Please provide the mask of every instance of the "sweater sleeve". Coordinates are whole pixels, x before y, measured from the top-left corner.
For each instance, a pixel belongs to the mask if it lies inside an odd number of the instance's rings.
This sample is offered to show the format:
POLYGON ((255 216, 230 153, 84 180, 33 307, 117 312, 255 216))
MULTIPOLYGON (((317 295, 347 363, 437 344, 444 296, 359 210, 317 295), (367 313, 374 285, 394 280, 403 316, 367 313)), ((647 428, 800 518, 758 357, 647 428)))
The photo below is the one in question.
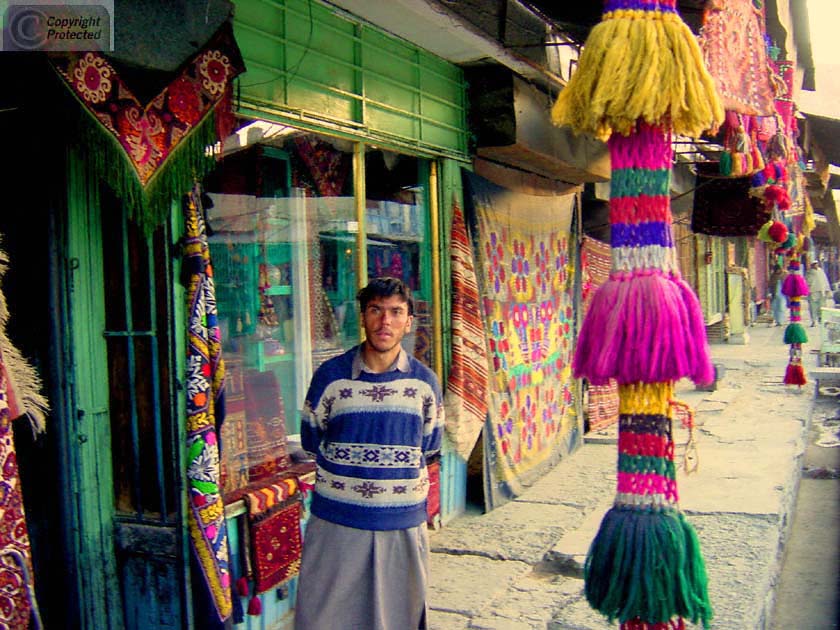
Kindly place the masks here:
POLYGON ((444 424, 444 407, 442 394, 439 387, 434 387, 435 395, 434 399, 427 407, 424 416, 424 431, 422 447, 424 456, 428 458, 440 451, 444 424))
POLYGON ((324 389, 320 374, 316 372, 310 385, 304 404, 301 421, 301 445, 303 450, 313 455, 317 455, 319 449, 325 433, 328 416, 328 410, 323 401, 324 389))

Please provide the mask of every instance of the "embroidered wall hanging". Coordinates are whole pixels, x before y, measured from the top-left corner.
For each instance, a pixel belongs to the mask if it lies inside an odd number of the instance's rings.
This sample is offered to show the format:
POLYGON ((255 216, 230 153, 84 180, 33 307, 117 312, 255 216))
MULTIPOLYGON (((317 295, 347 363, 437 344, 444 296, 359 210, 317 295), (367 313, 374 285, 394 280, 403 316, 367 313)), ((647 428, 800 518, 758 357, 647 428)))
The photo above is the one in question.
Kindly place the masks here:
POLYGON ((712 0, 706 4, 699 42, 707 68, 714 79, 724 108, 741 114, 766 116, 774 113, 774 90, 770 80, 765 41, 765 16, 762 2, 758 8, 753 0, 712 0))
POLYGON ((461 208, 455 203, 453 207, 450 260, 452 295, 451 317, 452 327, 452 357, 445 398, 445 431, 457 454, 467 461, 484 425, 487 415, 488 370, 486 340, 472 247, 461 208))
POLYGON ((577 425, 575 405, 575 383, 571 371, 574 328, 572 240, 569 233, 573 195, 560 200, 512 194, 482 178, 469 174, 468 181, 477 222, 477 253, 485 332, 487 336, 489 401, 485 437, 490 493, 485 498, 490 509, 520 494, 573 443, 577 425), (525 209, 513 207, 517 200, 530 203, 525 209))
MULTIPOLYGON (((42 432, 45 427, 45 416, 49 409, 47 401, 41 394, 41 383, 39 375, 12 343, 5 333, 9 315, 4 293, 0 289, 0 629, 7 630, 29 627, 31 614, 39 627, 41 622, 37 606, 30 544, 23 501, 12 423, 17 417, 27 416, 34 432, 42 432)), ((8 263, 7 254, 0 249, 0 283, 5 275, 8 263)))
POLYGON ((298 574, 300 566, 302 543, 300 521, 302 514, 302 503, 296 480, 290 477, 246 493, 245 498, 248 509, 249 539, 253 577, 255 584, 255 594, 259 594, 277 586, 298 574))
POLYGON ((183 65, 172 82, 149 102, 142 103, 103 53, 86 51, 56 54, 50 57, 53 66, 82 109, 79 134, 75 139, 82 144, 97 176, 108 183, 127 205, 131 218, 150 229, 169 216, 171 201, 190 190, 192 182, 208 173, 215 164, 206 154, 206 148, 225 137, 231 130, 232 119, 224 110, 231 108, 231 81, 245 69, 230 22, 225 22, 203 49, 183 65), (215 128, 216 123, 228 128, 215 128))
POLYGON ((697 383, 709 383, 715 377, 708 353, 703 315, 696 295, 680 276, 673 238, 670 193, 673 133, 695 137, 722 124, 724 113, 696 40, 677 12, 675 0, 606 0, 601 22, 594 27, 584 45, 577 70, 559 96, 551 113, 555 122, 607 138, 611 161, 610 215, 612 268, 610 278, 597 292, 581 327, 574 359, 574 374, 599 385, 613 378, 619 382, 619 422, 617 488, 614 506, 608 511, 589 550, 584 568, 584 588, 588 603, 611 621, 618 618, 622 630, 659 630, 683 628, 687 619, 707 626, 712 615, 705 568, 696 533, 679 510, 671 433, 673 382, 688 376, 697 383))
POLYGON ((195 588, 206 588, 217 619, 222 622, 230 617, 232 609, 228 540, 220 482, 220 469, 217 431, 224 418, 224 364, 221 354, 221 336, 218 324, 213 275, 201 205, 201 192, 197 184, 185 200, 184 267, 189 279, 187 291, 187 311, 188 317, 186 394, 187 406, 186 437, 188 496, 187 519, 192 551, 203 575, 203 580, 197 576, 193 583, 195 588))
POLYGON ((247 369, 244 384, 249 467, 248 472, 250 482, 260 481, 288 468, 290 463, 286 450, 285 408, 277 377, 272 371, 261 372, 247 369))

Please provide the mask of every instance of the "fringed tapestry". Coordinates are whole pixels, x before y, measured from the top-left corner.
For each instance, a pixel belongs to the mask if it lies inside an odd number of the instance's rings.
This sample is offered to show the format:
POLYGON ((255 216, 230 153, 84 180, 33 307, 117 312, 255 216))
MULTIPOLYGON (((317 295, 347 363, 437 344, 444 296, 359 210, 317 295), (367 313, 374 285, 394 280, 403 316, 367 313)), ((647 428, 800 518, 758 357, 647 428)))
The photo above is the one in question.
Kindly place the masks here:
POLYGON ((224 364, 221 354, 221 338, 218 322, 212 267, 201 205, 201 192, 197 184, 185 200, 184 266, 189 280, 187 291, 188 336, 186 388, 187 410, 186 451, 188 490, 188 527, 194 560, 203 575, 194 577, 193 586, 203 590, 214 611, 196 611, 197 615, 212 617, 218 622, 224 622, 231 614, 232 609, 228 541, 223 501, 221 496, 218 433, 224 417, 224 364))
POLYGON ((260 594, 279 585, 298 574, 300 566, 302 543, 300 521, 302 514, 302 496, 298 490, 298 481, 294 478, 285 478, 247 492, 244 497, 248 510, 248 539, 255 594, 260 594))
POLYGON ((453 206, 450 259, 452 295, 451 317, 452 327, 452 355, 445 399, 445 431, 456 453, 467 462, 484 425, 487 415, 488 366, 486 340, 472 246, 461 209, 456 202, 453 206))
POLYGON ((703 314, 696 296, 679 274, 673 236, 670 196, 673 133, 695 137, 720 125, 725 115, 695 38, 677 13, 675 0, 606 0, 601 22, 594 27, 586 41, 576 71, 551 110, 554 122, 607 138, 611 158, 610 219, 612 266, 610 278, 597 292, 583 322, 574 355, 574 374, 597 384, 618 380, 620 405, 617 486, 614 506, 608 511, 589 550, 584 568, 584 588, 588 603, 611 621, 618 619, 622 630, 673 630, 685 628, 685 619, 708 627, 712 615, 704 563, 696 534, 678 508, 672 431, 673 384, 686 376, 698 383, 710 383, 715 378, 708 351, 703 314))
POLYGON ((747 115, 772 115, 774 111, 774 90, 770 80, 765 40, 765 16, 762 2, 757 6, 753 0, 711 0, 705 7, 699 41, 706 65, 715 82, 724 109, 747 115))
MULTIPOLYGON (((597 289, 609 279, 611 257, 610 256, 610 245, 589 237, 584 237, 581 246, 581 262, 582 296, 583 314, 587 312, 597 289)), ((615 424, 618 420, 618 412, 619 404, 617 383, 611 379, 608 384, 600 385, 588 384, 586 409, 589 431, 598 431, 615 424)))
POLYGON ((716 163, 698 163, 691 223, 691 232, 723 237, 742 236, 756 236, 760 228, 771 218, 771 212, 762 199, 751 194, 751 177, 722 177, 717 174, 716 163))
POLYGON ((207 44, 179 70, 171 83, 148 103, 142 103, 105 55, 94 50, 51 55, 51 62, 68 89, 82 108, 78 141, 82 143, 96 175, 108 183, 126 203, 133 220, 151 229, 169 216, 171 200, 187 192, 196 178, 201 178, 213 168, 215 161, 207 156, 207 147, 224 138, 231 130, 231 118, 227 112, 231 106, 232 80, 245 70, 230 22, 225 22, 207 44))
MULTIPOLYGON (((5 330, 10 315, 3 292, 0 289, 0 630, 12 630, 29 627, 31 616, 39 626, 41 621, 36 602, 31 550, 22 496, 22 491, 15 446, 12 422, 22 416, 26 415, 34 432, 42 432, 45 427, 45 416, 49 409, 47 401, 41 394, 41 382, 38 374, 6 335, 5 330)), ((7 269, 8 259, 4 251, 0 251, 0 284, 7 269)))
POLYGON ((485 436, 485 452, 489 459, 490 497, 485 497, 491 508, 519 495, 572 445, 576 435, 575 383, 571 371, 574 324, 573 289, 573 244, 569 233, 574 196, 548 198, 514 194, 477 176, 468 175, 476 220, 480 286, 489 360, 489 402, 485 436))

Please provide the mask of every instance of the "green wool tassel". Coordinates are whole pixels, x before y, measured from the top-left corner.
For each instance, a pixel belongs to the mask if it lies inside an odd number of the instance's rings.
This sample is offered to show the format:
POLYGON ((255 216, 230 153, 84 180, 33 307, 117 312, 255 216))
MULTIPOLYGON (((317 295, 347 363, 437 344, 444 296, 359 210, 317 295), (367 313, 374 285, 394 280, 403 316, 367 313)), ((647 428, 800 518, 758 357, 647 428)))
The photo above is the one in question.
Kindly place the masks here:
POLYGON ((732 156, 728 151, 724 151, 721 155, 719 165, 719 170, 721 175, 728 176, 732 175, 732 156))
POLYGON ((713 612, 708 596, 705 566, 695 530, 676 509, 641 509, 615 506, 603 518, 599 531, 588 552, 584 568, 585 592, 589 604, 612 621, 616 619, 623 623, 634 618, 650 623, 665 623, 677 616, 708 627, 713 612))
POLYGON ((783 342, 786 344, 804 344, 808 342, 807 332, 800 322, 790 322, 785 330, 783 342))

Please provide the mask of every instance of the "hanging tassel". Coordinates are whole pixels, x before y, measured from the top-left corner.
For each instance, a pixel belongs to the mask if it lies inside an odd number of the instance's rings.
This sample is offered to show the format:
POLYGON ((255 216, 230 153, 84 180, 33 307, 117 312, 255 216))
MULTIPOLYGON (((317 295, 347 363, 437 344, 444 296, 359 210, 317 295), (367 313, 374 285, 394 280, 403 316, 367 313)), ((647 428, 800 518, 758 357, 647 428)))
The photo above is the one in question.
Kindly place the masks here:
POLYGON ((257 616, 261 615, 262 611, 262 603, 258 595, 254 595, 249 601, 248 605, 247 614, 253 616, 257 616))
POLYGON ((783 342, 786 344, 803 344, 808 342, 808 338, 806 330, 797 320, 788 324, 787 328, 785 330, 783 342))
POLYGON ((661 0, 655 4, 629 2, 625 0, 606 0, 602 20, 592 30, 583 47, 576 71, 560 94, 552 110, 552 118, 556 125, 569 125, 578 133, 588 133, 606 140, 613 132, 627 136, 641 120, 654 125, 667 119, 675 133, 698 138, 705 130, 716 130, 725 117, 713 80, 706 67, 696 38, 677 13, 674 0, 661 0))
POLYGON ((248 597, 250 593, 248 579, 244 576, 239 578, 236 582, 236 588, 237 594, 241 597, 248 597))
POLYGON ((787 367, 784 379, 784 384, 802 386, 808 383, 803 367, 800 363, 789 363, 787 367))

